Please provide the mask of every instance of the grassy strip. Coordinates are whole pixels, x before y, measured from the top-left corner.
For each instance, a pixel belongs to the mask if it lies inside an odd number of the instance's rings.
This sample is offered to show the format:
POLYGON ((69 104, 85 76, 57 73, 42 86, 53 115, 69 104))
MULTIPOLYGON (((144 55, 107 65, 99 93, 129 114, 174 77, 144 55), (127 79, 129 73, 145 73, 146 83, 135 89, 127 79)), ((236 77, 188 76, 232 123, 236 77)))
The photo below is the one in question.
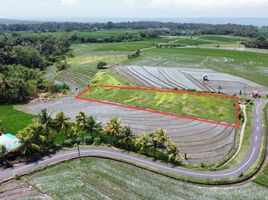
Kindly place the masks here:
POLYGON ((21 130, 31 123, 35 117, 34 115, 29 114, 19 111, 15 110, 12 105, 0 105, 0 119, 2 122, 4 126, 6 131, 15 134, 17 134, 19 130, 21 130))
MULTIPOLYGON (((258 184, 263 186, 268 187, 268 166, 266 166, 266 167, 262 173, 255 179, 254 178, 254 182, 258 184)), ((265 119, 264 128, 265 126, 264 131, 266 131, 266 135, 267 135, 268 129, 268 104, 267 104, 264 110, 265 111, 264 113, 265 119)))
POLYGON ((221 97, 215 97, 195 95, 166 92, 144 91, 138 90, 122 89, 118 89, 99 87, 95 87, 91 90, 82 95, 83 98, 88 98, 92 99, 108 101, 137 107, 142 108, 151 109, 159 111, 172 113, 199 118, 207 119, 222 122, 231 123, 235 123, 235 117, 234 100, 221 97))
MULTIPOLYGON (((249 103, 247 106, 246 110, 248 118, 243 139, 242 144, 243 144, 239 153, 232 159, 226 162, 221 165, 219 165, 216 167, 218 171, 219 170, 227 169, 241 162, 245 156, 249 147, 250 143, 251 136, 252 132, 252 114, 254 105, 253 103, 249 103)), ((240 136, 236 136, 238 137, 240 136)), ((240 138, 236 138, 238 139, 240 138)), ((238 142, 237 143, 238 145, 238 142)))

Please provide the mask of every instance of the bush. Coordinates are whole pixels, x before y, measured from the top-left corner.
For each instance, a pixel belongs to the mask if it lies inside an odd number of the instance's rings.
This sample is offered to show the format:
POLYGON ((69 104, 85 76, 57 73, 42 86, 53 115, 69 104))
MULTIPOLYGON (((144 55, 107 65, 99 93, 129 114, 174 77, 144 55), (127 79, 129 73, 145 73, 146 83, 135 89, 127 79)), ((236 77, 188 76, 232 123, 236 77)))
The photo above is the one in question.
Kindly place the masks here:
POLYGON ((75 143, 72 139, 67 139, 69 140, 65 140, 63 143, 63 146, 66 147, 73 147, 74 142, 75 143))
POLYGON ((85 136, 84 139, 84 143, 87 145, 89 145, 93 144, 93 138, 90 136, 85 136))
POLYGON ((105 69, 105 67, 107 64, 108 63, 102 61, 97 64, 97 69, 105 69))

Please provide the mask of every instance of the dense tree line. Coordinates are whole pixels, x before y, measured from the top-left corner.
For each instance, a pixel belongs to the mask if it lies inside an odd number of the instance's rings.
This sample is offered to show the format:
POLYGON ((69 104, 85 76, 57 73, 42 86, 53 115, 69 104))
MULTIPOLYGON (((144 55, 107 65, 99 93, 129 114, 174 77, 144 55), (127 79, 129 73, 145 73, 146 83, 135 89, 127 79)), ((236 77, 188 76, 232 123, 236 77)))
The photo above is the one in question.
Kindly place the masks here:
POLYGON ((0 148, 0 164, 10 165, 9 158, 13 155, 17 157, 29 157, 33 155, 45 155, 54 152, 63 147, 71 147, 82 144, 87 145, 102 145, 100 144, 110 145, 130 151, 138 152, 155 158, 175 163, 179 163, 179 152, 177 147, 167 135, 166 131, 162 129, 159 129, 150 134, 143 133, 137 136, 135 136, 129 126, 123 126, 118 118, 114 117, 109 121, 105 127, 102 127, 93 116, 87 116, 85 113, 81 112, 76 116, 76 121, 72 121, 62 112, 59 113, 53 118, 48 114, 46 110, 42 110, 42 112, 38 115, 38 119, 23 130, 17 135, 21 142, 21 146, 12 152, 7 152, 2 145, 0 148))
MULTIPOLYGON (((62 91, 69 88, 65 85, 55 84, 51 81, 44 79, 42 71, 44 69, 48 66, 65 58, 70 49, 70 43, 68 40, 55 38, 51 36, 43 37, 22 37, 16 34, 7 34, 0 37, 0 103, 19 103, 24 102, 31 98, 36 97, 39 92, 48 92, 53 93, 62 91)), ((64 68, 64 64, 59 67, 64 68)))
POLYGON ((243 42, 242 44, 246 46, 244 47, 251 48, 267 49, 268 49, 268 39, 267 39, 263 37, 260 37, 256 39, 243 42))
POLYGON ((0 24, 0 32, 26 31, 43 32, 55 32, 62 31, 66 32, 77 31, 88 31, 104 29, 104 30, 117 29, 164 29, 162 28, 168 29, 174 34, 184 35, 205 34, 216 34, 231 35, 253 37, 257 37, 259 33, 258 34, 258 29, 256 26, 248 25, 227 24, 217 25, 207 24, 185 23, 180 23, 168 22, 168 23, 152 21, 142 21, 138 22, 123 22, 115 23, 111 22, 103 23, 67 23, 60 23, 52 22, 48 23, 30 24, 12 24, 8 25, 4 24, 0 24))

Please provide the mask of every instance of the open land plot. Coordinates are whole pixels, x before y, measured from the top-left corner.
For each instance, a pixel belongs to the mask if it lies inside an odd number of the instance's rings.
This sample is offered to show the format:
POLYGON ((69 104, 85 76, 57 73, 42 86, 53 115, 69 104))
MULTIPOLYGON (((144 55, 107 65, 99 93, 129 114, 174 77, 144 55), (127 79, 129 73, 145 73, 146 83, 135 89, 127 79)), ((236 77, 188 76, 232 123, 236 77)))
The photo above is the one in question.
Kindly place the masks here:
POLYGON ((232 50, 213 49, 199 48, 190 48, 168 49, 163 49, 156 48, 145 51, 142 56, 132 60, 125 61, 123 64, 126 65, 149 66, 174 67, 180 67, 184 68, 188 67, 193 68, 198 68, 211 69, 215 71, 225 73, 244 78, 265 86, 268 86, 268 72, 264 69, 268 69, 268 59, 267 54, 262 53, 244 52, 232 50))
POLYGON ((113 72, 117 73, 123 79, 133 84, 144 86, 157 88, 182 89, 193 89, 198 91, 202 91, 219 92, 230 94, 232 95, 246 92, 246 94, 251 94, 252 89, 257 88, 261 90, 263 94, 268 94, 268 88, 254 82, 238 77, 224 73, 217 72, 213 70, 208 69, 194 68, 181 68, 175 67, 171 68, 167 67, 160 67, 138 66, 118 66, 113 68, 113 72), (209 81, 203 81, 203 75, 208 75, 209 81))
POLYGON ((253 199, 260 200, 267 199, 268 191, 264 188, 251 183, 236 187, 203 187, 191 185, 168 178, 130 165, 110 160, 94 158, 77 159, 77 160, 70 161, 50 167, 44 170, 25 177, 29 182, 37 187, 42 191, 57 199, 86 199, 90 198, 95 199, 104 199, 108 198, 115 199, 197 199, 219 200, 230 199, 242 200, 253 199))
POLYGON ((107 86, 97 85, 90 88, 77 97, 85 100, 90 99, 117 103, 134 107, 148 109, 167 113, 176 114, 183 116, 187 116, 215 121, 220 122, 224 122, 230 124, 236 124, 236 102, 235 97, 224 95, 211 96, 215 94, 187 93, 182 91, 166 90, 155 90, 147 88, 126 87, 112 86, 107 86))
POLYGON ((91 102, 78 100, 71 97, 45 102, 34 103, 18 107, 20 109, 30 113, 37 113, 46 108, 54 117, 57 112, 63 111, 67 116, 74 120, 76 115, 81 111, 85 112, 86 114, 96 116, 98 121, 102 122, 103 126, 114 116, 118 116, 124 125, 130 125, 130 126, 135 134, 139 134, 143 132, 150 133, 159 128, 164 128, 178 146, 181 152, 186 152, 190 159, 189 162, 194 163, 207 162, 211 163, 220 161, 232 148, 234 144, 235 135, 235 131, 233 128, 224 126, 185 119, 153 113, 124 108, 91 102))

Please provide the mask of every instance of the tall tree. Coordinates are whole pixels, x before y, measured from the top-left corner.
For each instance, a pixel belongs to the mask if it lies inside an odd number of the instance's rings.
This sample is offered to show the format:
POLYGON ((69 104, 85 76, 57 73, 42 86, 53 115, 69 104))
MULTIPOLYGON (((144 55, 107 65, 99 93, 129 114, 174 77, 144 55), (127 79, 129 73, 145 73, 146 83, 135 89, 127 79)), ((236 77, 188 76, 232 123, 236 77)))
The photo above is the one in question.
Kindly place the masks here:
POLYGON ((132 142, 134 137, 131 129, 130 126, 125 126, 123 130, 122 136, 122 140, 125 144, 125 148, 128 149, 129 149, 129 145, 131 141, 132 142))
POLYGON ((123 129, 123 126, 121 125, 121 121, 120 119, 116 117, 112 117, 110 121, 107 124, 106 130, 107 134, 112 136, 114 139, 114 141, 113 141, 116 146, 118 143, 118 141, 122 135, 124 127, 123 129))
POLYGON ((151 142, 149 137, 148 134, 144 133, 140 134, 135 140, 135 143, 136 145, 139 149, 140 150, 145 152, 146 154, 149 147, 150 147, 152 143, 151 142))
POLYGON ((59 112, 56 116, 53 121, 54 122, 54 126, 57 131, 61 132, 62 138, 62 144, 64 141, 64 134, 66 139, 67 137, 67 129, 68 129, 70 124, 69 122, 70 118, 65 116, 63 112, 59 112))

